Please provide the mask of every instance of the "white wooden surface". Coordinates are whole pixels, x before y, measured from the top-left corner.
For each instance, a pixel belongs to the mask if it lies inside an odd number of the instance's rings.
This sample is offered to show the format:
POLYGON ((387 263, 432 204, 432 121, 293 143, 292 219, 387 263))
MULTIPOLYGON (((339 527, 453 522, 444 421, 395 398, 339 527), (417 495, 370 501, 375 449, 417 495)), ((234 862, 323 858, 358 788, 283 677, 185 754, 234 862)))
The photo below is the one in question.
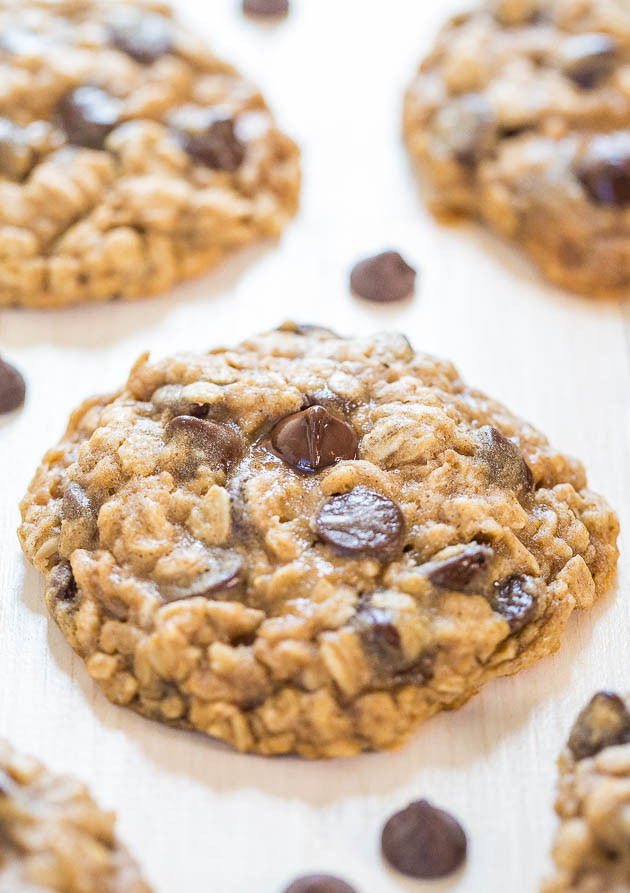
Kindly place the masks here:
POLYGON ((46 313, 3 311, 0 315, 0 350, 23 369, 29 386, 27 406, 0 426, 0 543, 0 732, 56 769, 82 775, 103 803, 118 810, 120 833, 134 851, 158 893, 279 893, 293 876, 314 869, 342 874, 363 893, 392 893, 412 890, 533 893, 543 872, 555 823, 552 812, 555 757, 576 711, 597 687, 630 688, 628 562, 622 558, 618 588, 589 615, 572 620, 562 651, 517 678, 495 682, 457 714, 443 715, 424 725, 402 752, 315 764, 292 758, 271 760, 240 755, 201 736, 168 730, 107 703, 56 628, 47 626, 40 578, 23 560, 16 540, 17 503, 43 451, 62 433, 69 410, 84 396, 120 384, 135 356, 149 347, 155 355, 231 342, 292 316, 350 333, 389 327, 404 330, 418 347, 455 360, 469 381, 489 391, 547 432, 555 443, 586 461, 593 485, 608 495, 629 530, 629 324, 620 306, 590 303, 545 286, 515 252, 472 227, 442 228, 428 216, 417 196, 399 136, 402 90, 442 19, 457 8, 457 0, 428 3, 421 0, 294 0, 290 20, 271 27, 243 19, 236 0, 180 0, 180 7, 223 54, 260 82, 283 124, 301 143, 305 178, 302 211, 279 245, 251 251, 218 272, 163 297, 131 305, 113 304, 46 313), (432 885, 411 882, 387 870, 379 856, 379 831, 390 811, 424 795, 459 815, 470 835, 468 866, 453 881, 432 885), (354 259, 390 245, 398 248, 423 271, 415 300, 387 310, 361 303, 347 294, 347 273, 354 259))

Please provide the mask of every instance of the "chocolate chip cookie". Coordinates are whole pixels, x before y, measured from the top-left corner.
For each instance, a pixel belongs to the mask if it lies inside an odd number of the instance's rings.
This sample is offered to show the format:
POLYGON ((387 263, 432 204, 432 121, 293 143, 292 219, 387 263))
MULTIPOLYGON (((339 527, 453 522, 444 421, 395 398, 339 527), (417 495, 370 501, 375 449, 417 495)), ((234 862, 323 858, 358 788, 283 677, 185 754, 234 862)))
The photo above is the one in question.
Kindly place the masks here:
POLYGON ((70 778, 54 776, 35 760, 17 753, 6 742, 0 741, 0 890, 10 893, 43 893, 50 890, 59 893, 152 893, 125 849, 114 834, 115 817, 113 813, 105 812, 96 805, 84 785, 70 778))
POLYGON ((567 746, 559 761, 560 779, 556 810, 561 822, 554 845, 553 856, 556 867, 556 877, 543 884, 542 893, 624 893, 630 889, 630 824, 628 819, 630 798, 630 700, 611 692, 603 691, 596 694, 581 712, 571 732, 567 746))
POLYGON ((617 519, 603 499, 588 490, 582 465, 553 449, 540 433, 462 382, 452 365, 413 351, 403 335, 385 334, 347 340, 316 327, 289 324, 233 348, 151 361, 143 355, 118 394, 90 399, 77 409, 61 442, 47 454, 22 503, 21 541, 26 555, 46 577, 46 600, 51 614, 110 699, 163 722, 204 731, 249 752, 329 757, 400 745, 416 725, 439 710, 461 706, 489 678, 515 672, 557 648, 567 619, 575 607, 589 608, 612 581, 617 558, 617 519))
POLYGON ((487 0, 471 12, 456 16, 444 27, 431 54, 423 62, 405 97, 404 130, 409 152, 434 186, 433 207, 438 214, 475 216, 524 248, 549 279, 571 290, 594 296, 618 296, 630 291, 630 8, 625 0, 487 0))
POLYGON ((296 145, 277 129, 261 93, 234 70, 211 54, 201 42, 175 20, 166 4, 99 0, 0 0, 0 304, 48 307, 118 297, 131 299, 163 291, 178 281, 206 270, 232 249, 262 237, 277 236, 298 206, 299 162, 296 145))

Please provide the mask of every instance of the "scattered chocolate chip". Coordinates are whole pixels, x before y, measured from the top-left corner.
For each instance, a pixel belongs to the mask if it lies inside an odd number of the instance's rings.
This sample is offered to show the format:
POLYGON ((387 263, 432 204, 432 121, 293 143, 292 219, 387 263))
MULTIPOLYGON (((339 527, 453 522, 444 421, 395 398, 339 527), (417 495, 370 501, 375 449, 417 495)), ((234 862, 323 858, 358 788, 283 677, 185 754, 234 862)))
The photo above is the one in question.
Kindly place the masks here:
POLYGON ((583 89, 592 89, 597 86, 611 74, 615 66, 617 49, 616 42, 606 33, 585 33, 568 38, 563 43, 560 50, 562 65, 565 74, 577 85, 583 89))
POLYGON ((351 271, 350 282, 351 289, 355 294, 364 299, 376 302, 387 303, 401 300, 413 294, 416 280, 416 271, 406 263, 400 254, 395 251, 386 251, 358 262, 351 271))
POLYGON ((46 590, 50 600, 65 602, 72 602, 76 598, 77 590, 77 585, 69 561, 63 560, 53 568, 48 576, 46 590))
POLYGON ((593 697, 579 715, 572 729, 568 743, 569 748, 577 760, 593 756, 605 748, 630 742, 630 714, 624 702, 617 694, 602 690, 593 697))
POLYGON ((374 557, 384 560, 388 558, 399 548, 405 527, 403 514, 397 504, 381 494, 362 487, 356 487, 352 491, 331 497, 322 506, 317 516, 315 524, 317 532, 321 539, 342 555, 374 557))
POLYGON ((535 616, 537 604, 535 596, 527 591, 526 587, 530 578, 519 575, 514 575, 494 584, 494 590, 489 599, 492 609, 503 617, 508 623, 511 633, 517 633, 535 616))
POLYGON ((83 488, 75 482, 69 482, 64 492, 62 500, 62 518, 69 520, 79 520, 84 519, 92 514, 92 507, 90 499, 83 488))
POLYGON ((577 166, 576 173, 589 197, 596 202, 617 207, 624 207, 630 204, 630 133, 623 132, 610 135, 602 135, 593 139, 577 166))
POLYGON ((535 484, 531 469, 525 460, 518 446, 511 440, 507 438, 497 429, 491 426, 483 426, 478 433, 479 446, 477 452, 479 457, 486 463, 492 483, 502 488, 514 491, 518 497, 522 499, 533 492, 535 484))
POLYGON ((256 17, 271 18, 278 18, 286 16, 289 11, 289 0, 243 0, 243 13, 256 17))
POLYGON ((148 65, 173 51, 172 32, 170 22, 161 15, 152 13, 140 13, 123 18, 110 24, 109 29, 111 43, 118 49, 125 53, 141 64, 148 65))
POLYGON ((451 557, 446 558, 438 562, 436 567, 428 576, 431 583, 436 586, 455 591, 464 591, 466 587, 474 578, 478 572, 486 566, 493 556, 493 550, 488 546, 472 542, 461 551, 451 557))
POLYGON ((215 467, 222 467, 226 472, 241 459, 244 451, 244 444, 240 432, 228 425, 187 415, 180 415, 172 419, 166 424, 164 433, 167 441, 176 436, 182 437, 189 448, 202 454, 203 460, 215 467))
POLYGON ((18 370, 10 364, 0 358, 0 413, 6 413, 14 411, 23 405, 25 398, 26 389, 24 379, 18 370))
POLYGON ((331 465, 340 460, 354 459, 357 453, 358 437, 354 428, 348 423, 338 418, 322 406, 312 406, 278 421, 274 426, 265 447, 277 455, 286 463, 304 472, 316 472, 331 465))
POLYGON ((202 404, 192 403, 182 397, 182 393, 183 389, 181 385, 165 385, 156 390, 151 397, 151 401, 158 411, 167 411, 176 415, 183 415, 194 416, 198 418, 205 418, 208 414, 209 408, 209 404, 202 404))
POLYGON ((238 138, 235 132, 235 123, 231 112, 218 106, 211 108, 197 108, 189 107, 172 116, 171 123, 184 150, 194 159, 215 170, 234 171, 241 165, 245 157, 245 146, 238 138))
POLYGON ((434 807, 424 799, 413 803, 392 816, 385 825, 382 834, 382 852, 388 862, 400 872, 415 878, 430 879, 445 877, 458 869, 466 859, 467 843, 465 832, 457 820, 445 811, 434 807))
POLYGON ((285 889, 285 893, 356 893, 356 890, 344 881, 336 877, 329 875, 318 874, 301 877, 297 879, 285 889))
POLYGON ((88 85, 73 90, 62 99, 58 107, 61 123, 71 144, 93 149, 102 149, 107 135, 119 124, 121 111, 121 101, 99 88, 88 85))
POLYGON ((242 585, 243 581, 244 567, 243 560, 239 554, 228 550, 217 549, 208 552, 206 569, 187 584, 160 584, 160 595, 168 602, 200 596, 209 597, 216 597, 221 594, 230 592, 242 585))

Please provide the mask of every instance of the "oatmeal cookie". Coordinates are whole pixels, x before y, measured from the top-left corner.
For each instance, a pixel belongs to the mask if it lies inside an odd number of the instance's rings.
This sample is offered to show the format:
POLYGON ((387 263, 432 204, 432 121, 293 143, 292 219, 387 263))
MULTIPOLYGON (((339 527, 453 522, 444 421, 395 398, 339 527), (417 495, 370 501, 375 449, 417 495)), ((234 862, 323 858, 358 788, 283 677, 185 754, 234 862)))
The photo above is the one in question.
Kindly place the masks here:
POLYGON ((151 893, 125 848, 117 841, 114 831, 115 817, 113 813, 103 811, 96 805, 84 785, 70 778, 54 776, 35 760, 17 753, 5 742, 0 741, 0 892, 5 893, 43 893, 50 890, 59 893, 151 893))
POLYGON ((552 851, 557 875, 542 886, 543 893, 629 893, 630 885, 630 700, 603 690, 595 695, 580 714, 573 728, 566 748, 559 760, 560 779, 556 810, 561 822, 552 851))
POLYGON ((0 0, 0 305, 47 307, 118 297, 132 299, 163 291, 178 281, 206 270, 232 249, 262 237, 277 236, 298 206, 299 161, 297 146, 276 127, 262 95, 235 70, 212 55, 198 39, 174 20, 166 4, 99 0, 0 0))
POLYGON ((142 356, 118 394, 90 399, 75 411, 63 440, 47 454, 22 503, 21 541, 26 555, 46 577, 46 600, 51 614, 110 699, 165 722, 201 730, 246 751, 329 757, 398 746, 418 723, 439 710, 462 705, 489 678, 514 672, 556 649, 573 607, 589 608, 612 581, 617 558, 617 519, 603 499, 587 489, 583 466, 553 449, 542 435, 479 392, 467 388, 451 364, 414 352, 402 334, 345 340, 324 329, 289 324, 233 348, 151 362, 142 356))
POLYGON ((404 131, 410 154, 435 187, 433 207, 439 215, 474 215, 524 248, 549 279, 571 290, 594 296, 618 296, 630 290, 630 7, 626 0, 488 0, 471 12, 457 16, 446 25, 407 92, 404 113, 404 131))

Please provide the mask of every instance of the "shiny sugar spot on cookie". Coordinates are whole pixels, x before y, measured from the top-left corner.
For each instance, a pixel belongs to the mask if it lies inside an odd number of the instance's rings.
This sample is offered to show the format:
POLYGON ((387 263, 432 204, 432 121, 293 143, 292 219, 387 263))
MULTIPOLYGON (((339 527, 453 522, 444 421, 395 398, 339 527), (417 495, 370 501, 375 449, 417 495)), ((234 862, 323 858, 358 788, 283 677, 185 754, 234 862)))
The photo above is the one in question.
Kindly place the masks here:
POLYGON ((303 472, 317 472, 332 465, 339 460, 348 460, 356 458, 358 442, 357 432, 351 425, 334 415, 322 406, 316 405, 286 417, 275 424, 265 445, 266 449, 280 457, 285 463, 303 472))

